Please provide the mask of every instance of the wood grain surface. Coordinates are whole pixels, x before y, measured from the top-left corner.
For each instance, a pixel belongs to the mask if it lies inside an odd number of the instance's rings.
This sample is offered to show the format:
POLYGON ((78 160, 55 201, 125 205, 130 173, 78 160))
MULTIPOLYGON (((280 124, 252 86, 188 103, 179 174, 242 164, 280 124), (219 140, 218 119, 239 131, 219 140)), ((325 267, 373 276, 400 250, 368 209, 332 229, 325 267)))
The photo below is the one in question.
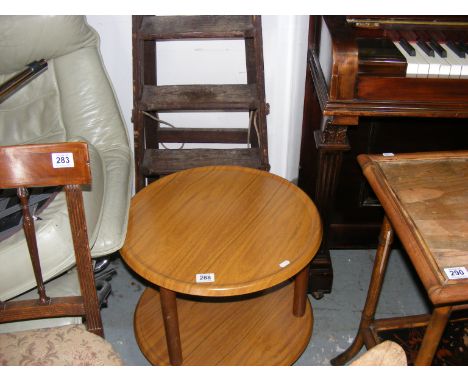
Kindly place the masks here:
POLYGON ((165 40, 186 38, 188 39, 199 38, 239 38, 252 36, 254 27, 251 17, 245 15, 239 16, 222 16, 207 15, 203 16, 187 16, 183 17, 177 16, 142 16, 141 32, 145 39, 156 39, 165 40))
POLYGON ((299 188, 282 178, 260 170, 230 166, 213 166, 182 171, 163 178, 140 191, 132 200, 126 240, 121 252, 124 259, 133 270, 152 283, 177 292, 203 296, 229 296, 255 292, 275 285, 297 274, 312 260, 320 244, 322 231, 319 215, 313 203, 299 188), (214 273, 215 281, 208 283, 196 283, 196 274, 214 273))
POLYGON ((411 160, 395 162, 381 162, 380 166, 400 201, 408 213, 431 252, 444 278, 447 278, 443 268, 450 267, 463 266, 468 267, 468 157, 464 158, 455 158, 449 161, 433 160, 411 160))
POLYGON ((52 186, 70 184, 91 184, 91 174, 87 144, 83 142, 61 142, 63 143, 40 144, 9 146, 2 146, 0 152, 0 188, 6 188, 48 186, 52 186), (74 159, 74 165, 71 167, 53 167, 52 157, 52 153, 70 153, 74 159))
MULTIPOLYGON (((289 365, 295 362, 305 349, 310 339, 313 321, 312 310, 307 301, 305 314, 301 317, 295 317, 292 312, 294 286, 292 282, 284 284, 264 292, 251 295, 221 299, 215 298, 179 296, 177 300, 182 348, 183 366, 194 365, 289 365)), ((151 363, 157 365, 170 365, 161 310, 159 290, 147 288, 139 301, 135 315, 135 332, 138 343, 142 351, 151 363)))
POLYGON ((468 270, 468 151, 401 154, 389 157, 363 155, 358 158, 366 176, 377 195, 408 254, 433 303, 443 304, 467 301, 468 285, 468 278, 454 280, 449 278, 444 269, 455 267, 464 267, 468 270))

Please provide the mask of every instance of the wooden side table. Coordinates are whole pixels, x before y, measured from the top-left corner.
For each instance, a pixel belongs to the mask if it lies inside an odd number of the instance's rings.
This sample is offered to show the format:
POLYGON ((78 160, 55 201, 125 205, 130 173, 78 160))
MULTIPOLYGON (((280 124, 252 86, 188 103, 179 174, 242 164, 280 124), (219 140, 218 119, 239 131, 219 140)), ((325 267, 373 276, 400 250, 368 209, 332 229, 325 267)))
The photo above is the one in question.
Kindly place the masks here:
POLYGON ((343 364, 356 355, 364 344, 369 348, 378 342, 378 331, 388 328, 427 326, 423 340, 414 365, 430 365, 451 312, 467 308, 468 292, 468 151, 455 152, 423 153, 398 155, 386 154, 381 156, 373 155, 359 155, 358 160, 365 175, 380 201, 386 214, 383 224, 366 302, 362 315, 358 333, 352 345, 343 353, 332 360, 332 364, 343 364), (434 307, 431 315, 375 320, 374 318, 387 263, 394 231, 401 241, 434 307))
POLYGON ((218 166, 185 170, 160 179, 138 192, 132 200, 127 237, 121 253, 128 265, 144 278, 156 286, 145 289, 135 312, 135 333, 140 348, 151 363, 162 365, 284 365, 293 363, 305 349, 310 339, 313 321, 311 308, 307 296, 308 266, 320 245, 322 230, 319 214, 308 196, 293 184, 275 175, 263 171, 240 167, 218 166))

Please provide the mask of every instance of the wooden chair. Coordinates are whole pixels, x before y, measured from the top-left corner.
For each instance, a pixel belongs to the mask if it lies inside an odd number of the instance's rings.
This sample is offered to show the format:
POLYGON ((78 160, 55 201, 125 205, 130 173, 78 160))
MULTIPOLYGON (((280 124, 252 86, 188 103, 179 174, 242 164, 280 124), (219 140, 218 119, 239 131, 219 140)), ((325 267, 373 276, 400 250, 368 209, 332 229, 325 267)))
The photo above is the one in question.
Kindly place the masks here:
POLYGON ((95 285, 82 197, 81 185, 91 184, 91 175, 87 144, 82 142, 68 143, 10 146, 0 147, 0 188, 7 189, 15 188, 22 207, 24 232, 27 242, 34 275, 37 283, 38 299, 0 302, 0 323, 43 318, 70 316, 83 316, 85 325, 74 325, 0 334, 0 365, 121 365, 122 361, 109 344, 103 338, 103 330, 95 285), (33 217, 29 211, 28 200, 28 187, 63 186, 66 196, 77 269, 81 292, 81 296, 51 297, 47 295, 42 275, 33 217))
MULTIPOLYGON (((0 39, 9 43, 0 44, 0 83, 15 78, 34 60, 38 61, 40 75, 0 103, 0 146, 72 141, 87 142, 93 180, 92 187, 83 187, 83 197, 91 255, 99 263, 121 249, 125 240, 132 186, 133 152, 129 144, 128 133, 99 51, 99 34, 87 24, 86 15, 12 15, 0 17, 0 39), (41 59, 45 59, 48 69, 44 69, 41 59)), ((50 196, 47 206, 41 214, 42 220, 36 221, 36 238, 40 249, 43 277, 45 282, 61 274, 47 290, 50 296, 56 288, 78 290, 77 280, 63 275, 75 262, 71 235, 68 225, 66 200, 63 191, 55 198, 45 191, 42 196, 50 196)), ((21 265, 29 261, 27 243, 20 227, 16 227, 15 214, 10 219, 0 220, 0 237, 9 236, 0 243, 0 300, 6 301, 21 295, 35 286, 34 272, 14 273, 11 269, 26 268, 21 265)), ((66 317, 55 319, 56 326, 80 323, 79 319, 66 317)), ((15 331, 32 329, 29 322, 19 322, 8 327, 15 326, 15 331)), ((4 198, 0 203, 0 215, 9 208, 2 208, 5 203, 14 209, 18 207, 4 198)), ((34 191, 29 200, 38 198, 34 191)), ((0 86, 0 102, 3 94, 0 86)), ((29 69, 23 75, 28 76, 29 69)))

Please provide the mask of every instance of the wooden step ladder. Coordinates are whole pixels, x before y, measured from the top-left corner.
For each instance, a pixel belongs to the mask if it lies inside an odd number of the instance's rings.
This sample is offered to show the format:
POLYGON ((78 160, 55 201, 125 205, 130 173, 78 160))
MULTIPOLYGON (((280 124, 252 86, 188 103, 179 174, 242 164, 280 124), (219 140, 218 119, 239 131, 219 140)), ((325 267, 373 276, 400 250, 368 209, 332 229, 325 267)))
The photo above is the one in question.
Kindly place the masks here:
POLYGON ((133 83, 134 105, 133 113, 136 192, 158 177, 188 168, 211 165, 236 165, 269 170, 266 120, 267 108, 265 98, 261 20, 260 16, 132 16, 133 37, 133 83), (183 39, 244 39, 245 45, 247 84, 197 85, 170 85, 158 86, 156 71, 156 45, 157 41, 178 40, 183 39), (169 127, 159 119, 158 112, 192 112, 195 111, 249 112, 249 126, 242 128, 179 128, 169 127), (165 149, 167 143, 226 143, 245 144, 246 148, 222 149, 191 148, 165 149))

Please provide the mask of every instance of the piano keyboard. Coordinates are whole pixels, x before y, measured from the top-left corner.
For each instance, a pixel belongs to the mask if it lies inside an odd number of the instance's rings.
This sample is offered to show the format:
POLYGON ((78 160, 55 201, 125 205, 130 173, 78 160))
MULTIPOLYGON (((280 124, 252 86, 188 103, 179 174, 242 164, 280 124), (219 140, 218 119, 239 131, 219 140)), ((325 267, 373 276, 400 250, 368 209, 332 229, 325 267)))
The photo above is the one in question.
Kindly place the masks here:
POLYGON ((442 57, 435 49, 432 52, 433 55, 429 55, 414 41, 406 41, 414 50, 414 55, 410 55, 403 45, 403 41, 399 41, 392 42, 405 58, 407 63, 406 74, 407 77, 425 78, 444 78, 457 79, 468 78, 468 52, 466 52, 466 44, 461 49, 464 57, 460 57, 448 43, 439 43, 446 53, 446 57, 442 57))

